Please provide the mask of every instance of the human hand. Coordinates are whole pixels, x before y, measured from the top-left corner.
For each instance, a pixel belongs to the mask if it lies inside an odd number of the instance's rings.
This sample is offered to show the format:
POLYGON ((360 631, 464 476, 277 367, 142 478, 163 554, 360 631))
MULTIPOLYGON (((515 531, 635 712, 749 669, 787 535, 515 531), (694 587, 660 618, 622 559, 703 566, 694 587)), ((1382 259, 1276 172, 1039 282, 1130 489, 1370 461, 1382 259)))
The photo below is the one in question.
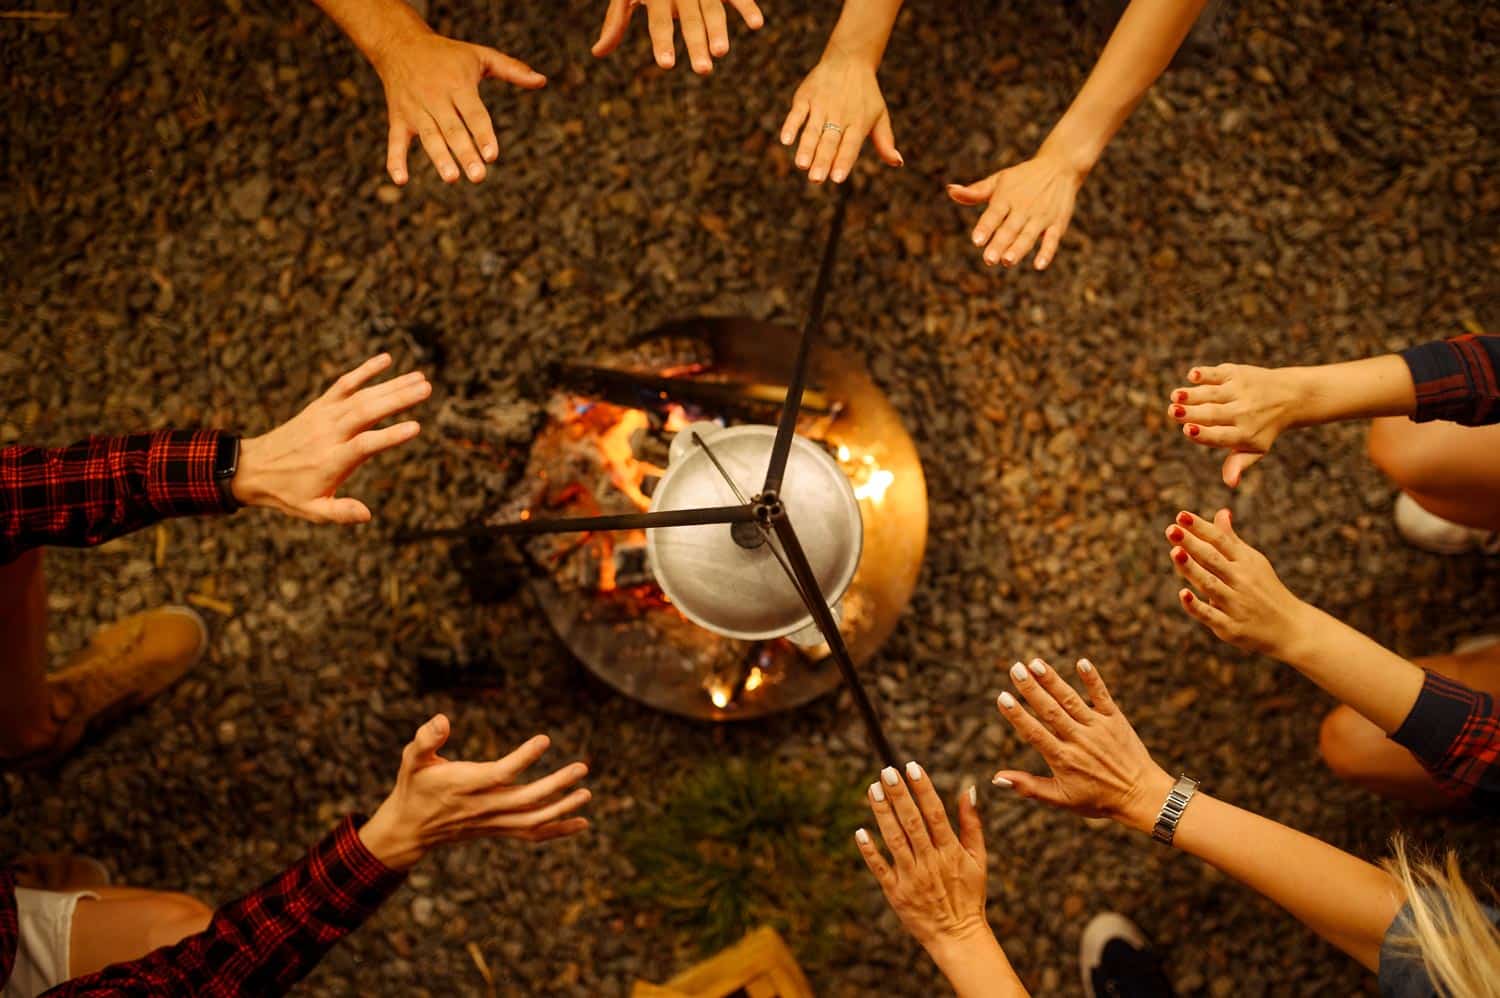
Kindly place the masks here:
POLYGON ((975 940, 994 939, 985 916, 986 880, 986 852, 973 787, 959 797, 959 834, 955 836, 942 802, 927 775, 916 762, 906 765, 907 782, 891 767, 882 771, 881 780, 870 785, 867 798, 893 862, 888 862, 865 828, 856 832, 856 844, 887 899, 905 927, 941 964, 943 950, 969 945, 975 940))
POLYGON ((523 772, 538 761, 551 743, 546 735, 536 735, 504 758, 482 763, 448 761, 437 754, 449 736, 449 720, 440 713, 424 724, 404 750, 395 788, 358 833, 368 849, 389 868, 401 871, 412 866, 435 846, 474 839, 500 837, 536 842, 577 834, 589 826, 583 817, 564 818, 591 800, 590 791, 582 788, 563 793, 588 774, 587 766, 580 762, 569 764, 532 783, 514 782, 523 772))
POLYGON ((819 184, 830 175, 836 184, 843 182, 852 170, 866 137, 870 137, 877 154, 888 166, 901 167, 905 161, 896 147, 889 111, 880 90, 873 62, 846 52, 832 45, 794 93, 792 105, 780 131, 780 142, 789 147, 802 131, 794 161, 799 169, 808 171, 809 180, 819 184))
POLYGON ((984 249, 983 258, 988 267, 998 263, 1008 268, 1017 264, 1040 238, 1041 244, 1034 261, 1035 270, 1042 271, 1050 264, 1069 225, 1077 194, 1089 171, 1044 145, 1032 159, 999 171, 982 180, 965 186, 950 184, 947 189, 951 199, 962 205, 988 204, 972 233, 973 244, 984 249))
MULTIPOLYGON (((713 71, 713 58, 726 56, 730 47, 724 0, 610 0, 600 35, 592 49, 592 55, 601 58, 615 51, 623 40, 630 21, 637 8, 647 7, 649 33, 653 44, 657 64, 665 70, 675 65, 674 20, 680 21, 683 37, 694 71, 703 76, 713 71)), ((758 30, 764 25, 764 17, 754 0, 728 0, 751 30, 758 30)))
POLYGON ((1000 770, 992 781, 999 787, 1013 787, 1017 793, 1089 817, 1106 817, 1140 831, 1150 831, 1174 781, 1153 759, 1132 726, 1116 706, 1096 668, 1086 660, 1079 660, 1076 667, 1092 702, 1092 707, 1044 661, 1033 659, 1029 668, 1017 661, 1009 673, 1023 699, 1037 713, 1035 718, 1008 691, 999 694, 998 709, 1025 741, 1039 751, 1054 774, 1050 778, 1013 770, 1000 770))
POLYGON ((486 177, 485 163, 497 160, 499 149, 489 113, 479 95, 479 83, 487 77, 502 80, 527 90, 545 86, 546 78, 522 62, 491 48, 445 38, 414 18, 414 22, 389 37, 369 54, 385 88, 389 119, 387 169, 394 184, 403 185, 408 181, 407 154, 413 138, 418 138, 437 172, 449 184, 458 181, 460 165, 471 182, 478 183, 486 177))
POLYGON ((371 520, 370 510, 359 500, 335 495, 342 483, 370 457, 411 440, 420 432, 419 423, 408 420, 376 431, 371 426, 426 399, 432 390, 423 373, 415 372, 361 390, 360 386, 392 365, 390 354, 380 354, 343 376, 292 419, 262 436, 242 440, 238 470, 230 485, 240 504, 272 507, 290 515, 320 523, 359 524, 371 520))
POLYGON ((1227 364, 1210 367, 1192 367, 1187 376, 1193 386, 1173 390, 1167 416, 1182 426, 1183 433, 1193 442, 1205 446, 1225 448, 1232 452, 1223 461, 1222 478, 1226 485, 1236 487, 1244 471, 1265 456, 1282 431, 1300 424, 1310 404, 1311 386, 1299 368, 1270 369, 1246 365, 1227 364))
POLYGON ((1291 642, 1307 633, 1309 625, 1304 619, 1313 609, 1296 597, 1281 582, 1267 558, 1235 535, 1229 510, 1221 508, 1211 521, 1184 511, 1166 531, 1175 570, 1193 589, 1180 589, 1178 596, 1187 614, 1211 629, 1218 638, 1241 648, 1286 659, 1291 642))

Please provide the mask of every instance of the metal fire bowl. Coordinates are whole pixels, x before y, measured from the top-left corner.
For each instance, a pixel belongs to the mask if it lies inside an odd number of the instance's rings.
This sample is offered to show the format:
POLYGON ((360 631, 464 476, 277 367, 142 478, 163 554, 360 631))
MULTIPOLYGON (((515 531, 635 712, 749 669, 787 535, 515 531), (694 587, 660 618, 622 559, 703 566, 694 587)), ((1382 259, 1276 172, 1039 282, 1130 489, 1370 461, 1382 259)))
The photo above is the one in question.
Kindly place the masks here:
MULTIPOLYGON (((605 599, 594 593, 564 591, 545 574, 536 574, 529 583, 557 634, 590 671, 623 694, 670 713, 705 720, 747 720, 798 707, 837 688, 841 679, 824 646, 803 650, 784 638, 759 641, 740 640, 706 631, 666 605, 645 609, 627 594, 605 599), (705 690, 706 677, 742 675, 752 666, 762 669, 763 685, 742 693, 725 710, 714 707, 705 690)), ((899 416, 855 354, 815 344, 810 357, 809 382, 844 406, 824 437, 827 445, 846 446, 855 462, 868 455, 893 476, 880 502, 860 500, 864 554, 843 599, 842 634, 856 665, 866 665, 893 632, 915 586, 925 550, 928 511, 925 480, 916 449, 899 416)), ((711 349, 716 376, 759 383, 784 384, 790 373, 799 333, 783 326, 745 318, 711 318, 676 321, 648 332, 640 339, 681 338, 700 340, 711 349)))

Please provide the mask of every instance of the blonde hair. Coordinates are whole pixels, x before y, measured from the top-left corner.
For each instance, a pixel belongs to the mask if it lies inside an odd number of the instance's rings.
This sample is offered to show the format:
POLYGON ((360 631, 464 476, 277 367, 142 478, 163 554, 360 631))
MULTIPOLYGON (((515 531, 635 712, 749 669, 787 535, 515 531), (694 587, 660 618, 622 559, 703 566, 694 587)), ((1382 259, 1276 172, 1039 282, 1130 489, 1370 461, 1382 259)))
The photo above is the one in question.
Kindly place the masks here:
POLYGON ((1393 856, 1382 865, 1403 885, 1411 911, 1411 920, 1400 922, 1387 942, 1399 955, 1420 960, 1438 993, 1446 998, 1500 998, 1500 931, 1488 916, 1473 892, 1463 880, 1456 853, 1448 852, 1441 866, 1434 862, 1409 860, 1402 837, 1398 836, 1392 842, 1393 856))

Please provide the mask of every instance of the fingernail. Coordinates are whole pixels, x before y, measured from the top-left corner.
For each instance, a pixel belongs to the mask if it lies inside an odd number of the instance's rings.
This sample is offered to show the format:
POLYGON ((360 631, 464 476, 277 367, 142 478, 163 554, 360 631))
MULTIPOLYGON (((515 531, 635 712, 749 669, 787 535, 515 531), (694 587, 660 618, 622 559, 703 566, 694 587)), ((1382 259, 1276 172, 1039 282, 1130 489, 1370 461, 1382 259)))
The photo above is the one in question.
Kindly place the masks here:
POLYGON ((1188 553, 1184 550, 1179 550, 1173 553, 1173 558, 1176 563, 1180 565, 1185 565, 1188 560, 1188 553))
POLYGON ((1012 678, 1018 683, 1025 682, 1028 676, 1026 668, 1022 663, 1016 662, 1010 670, 1012 678))
POLYGON ((1180 419, 1185 416, 1185 409, 1179 405, 1173 407, 1173 417, 1180 419))
POLYGON ((484 146, 481 154, 488 159, 492 159, 496 157, 498 153, 498 149, 494 144, 484 146))
POLYGON ((1187 426, 1187 432, 1190 437, 1198 437, 1200 430, 1198 426, 1191 424, 1187 426))
POLYGON ((1190 371, 1189 375, 1189 379, 1195 382, 1201 379, 1201 374, 1199 370, 1195 368, 1190 371))
POLYGON ((443 172, 443 176, 445 180, 451 182, 457 179, 458 175, 457 171, 449 169, 443 172))
POLYGON ((815 181, 820 181, 826 177, 825 173, 820 169, 815 169, 810 174, 810 178, 815 181))
POLYGON ((1177 543, 1181 541, 1185 535, 1181 529, 1173 525, 1168 532, 1168 539, 1174 543, 1177 543))
POLYGON ((809 160, 799 156, 796 160, 796 164, 799 169, 807 169, 809 164, 809 160))
POLYGON ((968 788, 967 795, 971 807, 977 807, 977 786, 972 785, 968 788))
POLYGON ((1077 662, 1076 668, 1079 672, 1085 674, 1091 673, 1093 671, 1094 667, 1090 661, 1086 659, 1082 659, 1077 662))
POLYGON ((1050 261, 1047 257, 1039 257, 1036 261, 1035 265, 1037 270, 1044 270, 1050 261))
POLYGON ((1183 592, 1183 599, 1185 603, 1190 604, 1194 602, 1195 596, 1190 592, 1183 592))
POLYGON ((972 235, 972 240, 975 245, 983 245, 984 239, 980 232, 977 229, 972 235))
POLYGON ((998 697, 998 702, 1001 707, 1008 710, 1016 708, 1016 700, 1008 691, 1000 693, 998 697))
POLYGON ((1040 659, 1034 659, 1030 664, 1031 672, 1038 677, 1042 676, 1046 671, 1046 666, 1040 659))
POLYGON ((870 842, 870 838, 869 833, 862 827, 856 830, 855 836, 858 843, 862 845, 868 845, 870 842))
POLYGON ((871 784, 869 788, 869 793, 873 800, 877 802, 884 802, 886 798, 884 790, 878 781, 871 784))
POLYGON ((482 166, 476 163, 471 165, 467 173, 472 180, 477 181, 483 178, 484 174, 484 170, 482 166))
POLYGON ((393 174, 393 181, 398 185, 406 183, 407 178, 406 173, 398 171, 393 174))
POLYGON ((992 785, 1002 788, 1008 789, 1013 787, 1013 782, 1010 780, 1002 776, 997 775, 992 778, 992 785))
POLYGON ((783 145, 789 145, 791 141, 791 135, 788 133, 783 133, 780 139, 783 145))
POLYGON ((897 151, 897 163, 898 167, 904 167, 904 157, 897 151))
POLYGON ((1191 526, 1194 521, 1192 514, 1185 511, 1178 513, 1177 522, 1183 526, 1191 526))
POLYGON ((906 765, 905 770, 909 779, 914 782, 920 782, 923 777, 923 772, 920 766, 914 761, 909 761, 906 765))
POLYGON ((1006 256, 1002 258, 1003 264, 1007 267, 1013 266, 1014 262, 1014 258, 1011 256, 1006 256))
POLYGON ((899 783, 899 775, 894 767, 885 767, 881 773, 881 777, 885 784, 889 786, 894 787, 899 783))
POLYGON ((657 59, 660 65, 669 69, 674 63, 675 59, 674 53, 663 51, 657 53, 657 59))
POLYGON ((1175 400, 1178 402, 1185 402, 1187 398, 1187 392, 1184 390, 1179 390, 1175 395, 1175 400))

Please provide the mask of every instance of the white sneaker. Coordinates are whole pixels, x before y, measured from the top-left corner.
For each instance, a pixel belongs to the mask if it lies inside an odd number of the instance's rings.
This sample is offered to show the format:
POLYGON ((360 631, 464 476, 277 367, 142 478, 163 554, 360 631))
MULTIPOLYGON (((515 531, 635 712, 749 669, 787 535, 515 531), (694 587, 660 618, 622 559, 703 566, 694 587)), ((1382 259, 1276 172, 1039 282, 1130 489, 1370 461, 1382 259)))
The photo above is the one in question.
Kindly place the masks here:
POLYGON ((1394 509, 1395 524, 1402 537, 1413 546, 1439 554, 1461 554, 1476 551, 1492 554, 1500 553, 1500 532, 1467 527, 1439 517, 1423 508, 1404 491, 1397 498, 1394 509))

